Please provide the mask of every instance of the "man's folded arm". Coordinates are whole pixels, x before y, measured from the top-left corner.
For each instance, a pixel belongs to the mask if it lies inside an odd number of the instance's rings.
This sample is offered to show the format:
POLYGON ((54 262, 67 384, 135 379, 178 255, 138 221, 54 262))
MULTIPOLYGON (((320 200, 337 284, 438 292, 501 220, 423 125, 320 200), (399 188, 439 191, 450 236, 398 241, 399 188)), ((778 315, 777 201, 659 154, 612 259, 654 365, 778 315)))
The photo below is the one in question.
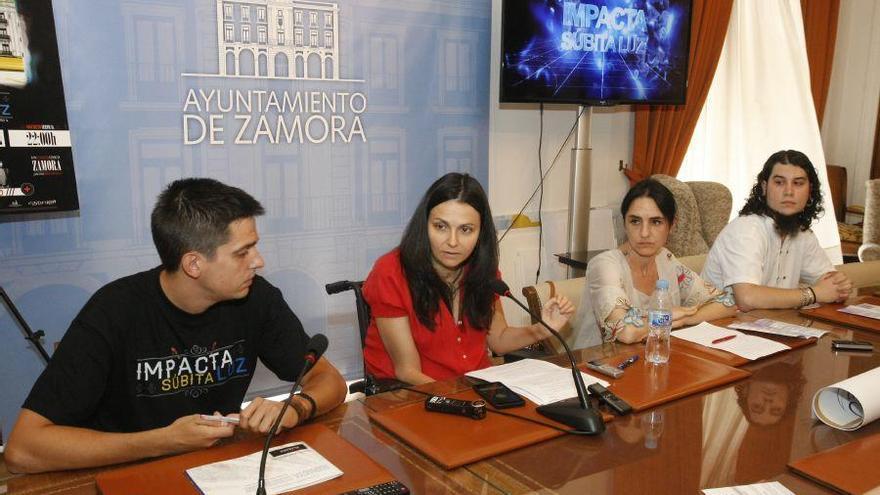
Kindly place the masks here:
POLYGON ((798 307, 801 302, 802 293, 801 289, 791 289, 777 288, 749 283, 735 283, 732 287, 737 305, 741 311, 748 311, 756 309, 793 308, 798 307))
POLYGON ((317 409, 311 416, 327 413, 345 400, 347 390, 345 380, 334 366, 325 358, 321 358, 316 362, 314 367, 303 378, 302 391, 310 396, 315 402, 317 409))
POLYGON ((57 425, 36 412, 22 408, 4 452, 4 458, 9 471, 17 473, 33 473, 101 466, 193 450, 210 446, 223 438, 233 435, 233 426, 200 420, 198 415, 183 416, 167 427, 132 433, 110 433, 85 428, 57 425))

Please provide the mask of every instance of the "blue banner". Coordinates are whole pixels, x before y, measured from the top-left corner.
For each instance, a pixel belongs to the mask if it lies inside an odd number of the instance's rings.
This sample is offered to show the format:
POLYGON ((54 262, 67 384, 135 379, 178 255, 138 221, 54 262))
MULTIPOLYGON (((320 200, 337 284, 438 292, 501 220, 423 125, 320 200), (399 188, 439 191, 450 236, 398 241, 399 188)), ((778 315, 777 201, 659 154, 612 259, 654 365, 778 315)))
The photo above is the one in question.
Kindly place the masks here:
MULTIPOLYGON (((319 2, 282 0, 92 1, 57 0, 53 3, 75 160, 81 212, 0 219, 0 281, 33 328, 45 328, 50 352, 82 305, 103 283, 159 264, 150 236, 149 215, 157 195, 168 182, 184 176, 209 176, 245 189, 261 201, 268 212, 258 220, 266 277, 280 288, 309 333, 325 332, 331 340, 328 356, 349 379, 361 375, 361 354, 352 293, 327 297, 323 284, 340 279, 362 280, 377 257, 394 246, 419 197, 432 181, 448 171, 468 171, 488 187, 488 90, 491 4, 487 1, 412 1, 400 0, 319 2)), ((0 309, 0 324, 6 344, 0 350, 4 379, 2 416, 7 432, 42 365, 6 312, 0 309)), ((252 388, 268 389, 278 385, 271 374, 259 373, 252 388)))

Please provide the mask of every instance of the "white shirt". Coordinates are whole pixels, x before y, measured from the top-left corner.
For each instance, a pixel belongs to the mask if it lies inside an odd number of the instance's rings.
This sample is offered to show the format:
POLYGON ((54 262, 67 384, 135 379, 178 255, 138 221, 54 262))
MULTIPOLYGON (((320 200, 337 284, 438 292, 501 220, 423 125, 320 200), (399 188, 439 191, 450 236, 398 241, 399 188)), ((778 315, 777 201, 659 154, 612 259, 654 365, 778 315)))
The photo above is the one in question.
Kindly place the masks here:
MULTIPOLYGON (((606 323, 607 316, 618 307, 628 311, 622 320, 626 324, 643 325, 642 316, 647 310, 651 296, 640 292, 635 288, 627 257, 618 249, 612 249, 596 256, 588 263, 585 288, 578 307, 579 325, 574 336, 572 348, 577 349, 615 340, 616 336, 606 323)), ((695 306, 714 298, 720 302, 730 306, 734 304, 733 299, 704 281, 694 272, 680 262, 666 248, 662 248, 655 257, 655 261, 659 277, 668 281, 670 298, 678 306, 695 306)))
POLYGON ((783 239, 776 231, 773 218, 762 215, 747 215, 737 217, 724 228, 713 243, 703 268, 702 278, 718 287, 725 288, 738 283, 747 283, 778 288, 797 288, 801 281, 811 285, 827 272, 834 270, 832 263, 811 230, 803 231, 783 239))

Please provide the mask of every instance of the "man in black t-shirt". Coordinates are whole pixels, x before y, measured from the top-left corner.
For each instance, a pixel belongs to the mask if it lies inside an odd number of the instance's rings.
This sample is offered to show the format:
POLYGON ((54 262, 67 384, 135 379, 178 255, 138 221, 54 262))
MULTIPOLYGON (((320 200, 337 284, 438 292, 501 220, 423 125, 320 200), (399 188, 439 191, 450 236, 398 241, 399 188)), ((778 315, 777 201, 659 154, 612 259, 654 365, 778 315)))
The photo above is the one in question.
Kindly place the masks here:
MULTIPOLYGON (((255 218, 264 208, 249 194, 211 179, 186 179, 173 182, 159 197, 151 218, 152 235, 163 265, 110 283, 95 293, 73 321, 50 362, 33 387, 24 404, 5 451, 6 465, 15 472, 37 472, 97 466, 205 448, 234 433, 234 425, 202 418, 200 414, 238 416, 243 430, 266 433, 279 413, 282 404, 258 398, 242 411, 240 406, 259 359, 281 379, 293 381, 302 368, 308 337, 277 289, 255 273, 265 264, 258 250, 255 218)), ((303 393, 295 397, 280 424, 288 428, 337 406, 345 397, 345 382, 335 368, 322 357, 302 380, 303 393)))

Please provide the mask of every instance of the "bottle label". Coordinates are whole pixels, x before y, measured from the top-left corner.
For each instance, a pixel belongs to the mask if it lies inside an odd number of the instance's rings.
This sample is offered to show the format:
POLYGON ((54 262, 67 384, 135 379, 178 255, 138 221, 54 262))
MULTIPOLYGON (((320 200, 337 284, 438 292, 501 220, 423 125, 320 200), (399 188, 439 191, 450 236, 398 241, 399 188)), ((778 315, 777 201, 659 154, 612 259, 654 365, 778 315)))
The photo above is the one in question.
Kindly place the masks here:
POLYGON ((665 327, 671 325, 671 313, 664 311, 649 311, 649 326, 654 327, 665 327))

